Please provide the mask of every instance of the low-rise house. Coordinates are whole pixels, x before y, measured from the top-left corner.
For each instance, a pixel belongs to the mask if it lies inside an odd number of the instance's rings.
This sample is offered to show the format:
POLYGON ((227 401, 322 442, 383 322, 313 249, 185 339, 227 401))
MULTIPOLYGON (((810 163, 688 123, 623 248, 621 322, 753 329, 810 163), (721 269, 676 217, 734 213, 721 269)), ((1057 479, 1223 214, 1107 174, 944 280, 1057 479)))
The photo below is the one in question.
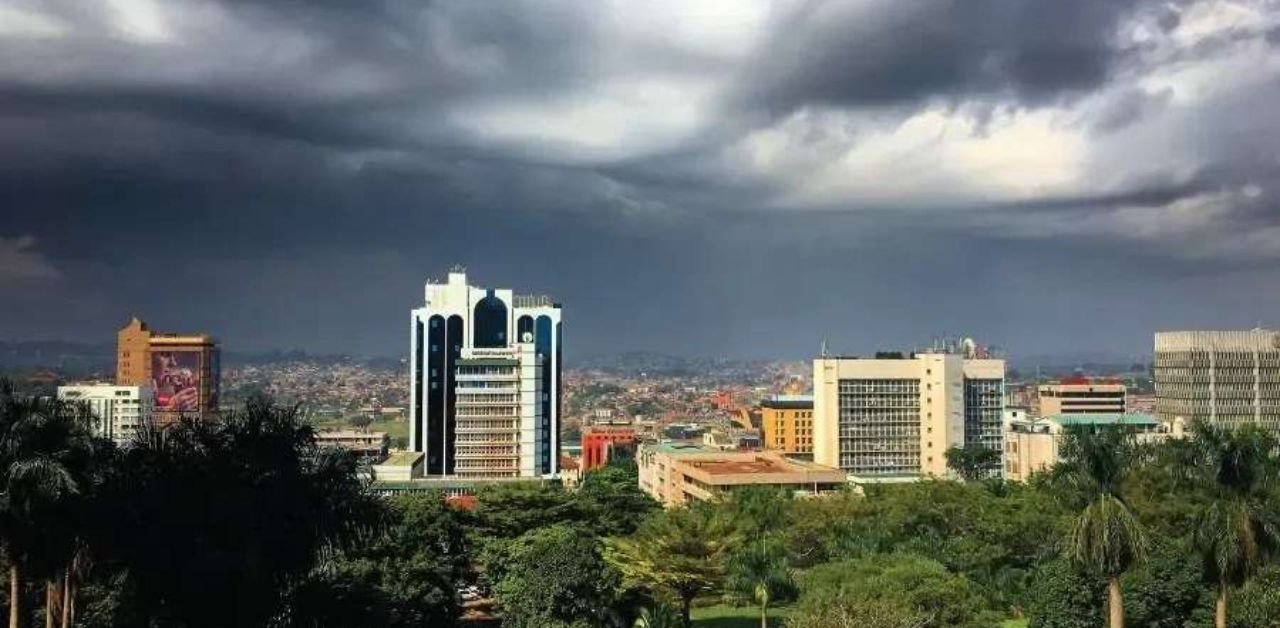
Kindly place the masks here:
POLYGON ((775 452, 728 452, 694 444, 676 443, 642 444, 637 454, 640 488, 667 506, 675 506, 694 500, 711 500, 745 486, 769 486, 792 491, 798 495, 815 495, 838 490, 846 485, 846 474, 840 470, 805 461, 792 459, 775 452))

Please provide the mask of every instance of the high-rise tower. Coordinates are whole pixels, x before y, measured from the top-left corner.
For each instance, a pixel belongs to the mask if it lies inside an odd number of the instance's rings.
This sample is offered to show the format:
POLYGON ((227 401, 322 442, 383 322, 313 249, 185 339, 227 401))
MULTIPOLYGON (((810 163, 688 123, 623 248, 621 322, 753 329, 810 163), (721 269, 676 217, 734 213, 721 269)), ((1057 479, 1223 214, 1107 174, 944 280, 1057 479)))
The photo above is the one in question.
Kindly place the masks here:
POLYGON ((561 306, 547 297, 515 295, 508 289, 486 289, 468 285, 465 270, 456 267, 449 273, 447 283, 426 283, 424 305, 411 312, 410 381, 410 448, 425 454, 425 474, 471 477, 533 477, 558 473, 561 351, 561 306))

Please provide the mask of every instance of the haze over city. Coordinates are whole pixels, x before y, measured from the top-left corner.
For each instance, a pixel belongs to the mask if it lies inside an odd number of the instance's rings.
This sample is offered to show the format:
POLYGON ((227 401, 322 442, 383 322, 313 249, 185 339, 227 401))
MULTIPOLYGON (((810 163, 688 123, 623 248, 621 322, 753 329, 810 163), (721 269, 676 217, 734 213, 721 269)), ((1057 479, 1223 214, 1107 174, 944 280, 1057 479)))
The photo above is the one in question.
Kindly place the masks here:
POLYGON ((227 347, 391 355, 407 352, 408 309, 421 301, 424 282, 460 262, 477 284, 544 292, 565 304, 567 355, 643 349, 685 354, 811 357, 823 337, 842 352, 911 347, 941 333, 966 333, 1019 353, 1093 352, 1150 354, 1152 331, 1277 325, 1280 243, 1280 20, 1272 2, 1113 1, 1023 2, 647 3, 642 13, 607 2, 339 3, 120 0, 98 3, 9 0, 0 4, 0 286, 0 329, 4 338, 105 342, 134 313, 170 327, 214 330, 227 347))

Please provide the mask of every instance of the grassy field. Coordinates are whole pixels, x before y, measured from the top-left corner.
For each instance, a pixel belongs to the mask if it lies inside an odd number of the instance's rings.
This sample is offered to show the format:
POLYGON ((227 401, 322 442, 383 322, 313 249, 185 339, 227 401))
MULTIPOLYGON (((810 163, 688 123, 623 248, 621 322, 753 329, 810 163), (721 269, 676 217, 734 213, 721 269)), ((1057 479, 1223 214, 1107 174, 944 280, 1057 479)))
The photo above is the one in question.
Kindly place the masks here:
MULTIPOLYGON (((751 607, 736 607, 725 605, 716 605, 707 607, 694 608, 691 613, 693 626, 697 628, 759 628, 760 624, 758 609, 751 607)), ((791 609, 784 607, 769 610, 770 628, 781 628, 783 624, 782 620, 788 616, 791 609)))
POLYGON ((1011 619, 1006 621, 1002 624, 1002 628, 1027 628, 1029 622, 1025 619, 1011 619))

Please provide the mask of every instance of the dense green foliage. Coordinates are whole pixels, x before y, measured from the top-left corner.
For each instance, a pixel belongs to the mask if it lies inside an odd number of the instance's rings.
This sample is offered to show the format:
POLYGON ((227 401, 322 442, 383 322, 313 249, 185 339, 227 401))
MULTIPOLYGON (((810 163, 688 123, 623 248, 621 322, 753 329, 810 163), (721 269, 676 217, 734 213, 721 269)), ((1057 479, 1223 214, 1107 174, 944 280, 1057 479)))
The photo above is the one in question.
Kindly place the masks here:
POLYGON ((725 621, 812 628, 984 628, 1022 620, 1030 628, 1097 628, 1113 620, 1112 595, 1129 625, 1156 628, 1280 627, 1280 570, 1273 561, 1278 537, 1277 442, 1262 432, 1199 430, 1190 440, 1138 447, 1122 433, 1072 434, 1062 443, 1063 463, 1025 485, 983 479, 977 462, 967 482, 934 480, 803 499, 775 490, 743 488, 715 502, 663 509, 639 489, 635 468, 628 462, 589 472, 575 489, 552 483, 500 483, 479 490, 473 512, 451 507, 440 493, 385 498, 372 495, 351 455, 319 448, 296 410, 256 398, 216 423, 184 422, 123 448, 93 438, 83 409, 53 401, 22 398, 0 389, 0 545, 13 592, 0 592, 16 624, 53 626, 343 628, 463 625, 466 613, 490 615, 510 627, 615 628, 689 626, 697 607, 736 605, 744 611, 725 621))
POLYGON ((906 554, 878 554, 869 557, 826 564, 813 568, 804 578, 801 606, 808 611, 838 605, 870 605, 895 611, 895 616, 916 618, 919 628, 977 627, 991 625, 982 621, 985 605, 973 584, 966 577, 948 571, 941 563, 916 555, 906 554))
POLYGON ((954 471, 962 478, 969 481, 981 479, 998 473, 1001 461, 1000 451, 979 445, 951 446, 945 453, 948 468, 954 471))
POLYGON ((598 540, 590 532, 561 524, 527 532, 504 548, 502 576, 494 587, 504 612, 504 624, 513 628, 586 628, 602 625, 618 586, 619 577, 602 559, 598 540))

